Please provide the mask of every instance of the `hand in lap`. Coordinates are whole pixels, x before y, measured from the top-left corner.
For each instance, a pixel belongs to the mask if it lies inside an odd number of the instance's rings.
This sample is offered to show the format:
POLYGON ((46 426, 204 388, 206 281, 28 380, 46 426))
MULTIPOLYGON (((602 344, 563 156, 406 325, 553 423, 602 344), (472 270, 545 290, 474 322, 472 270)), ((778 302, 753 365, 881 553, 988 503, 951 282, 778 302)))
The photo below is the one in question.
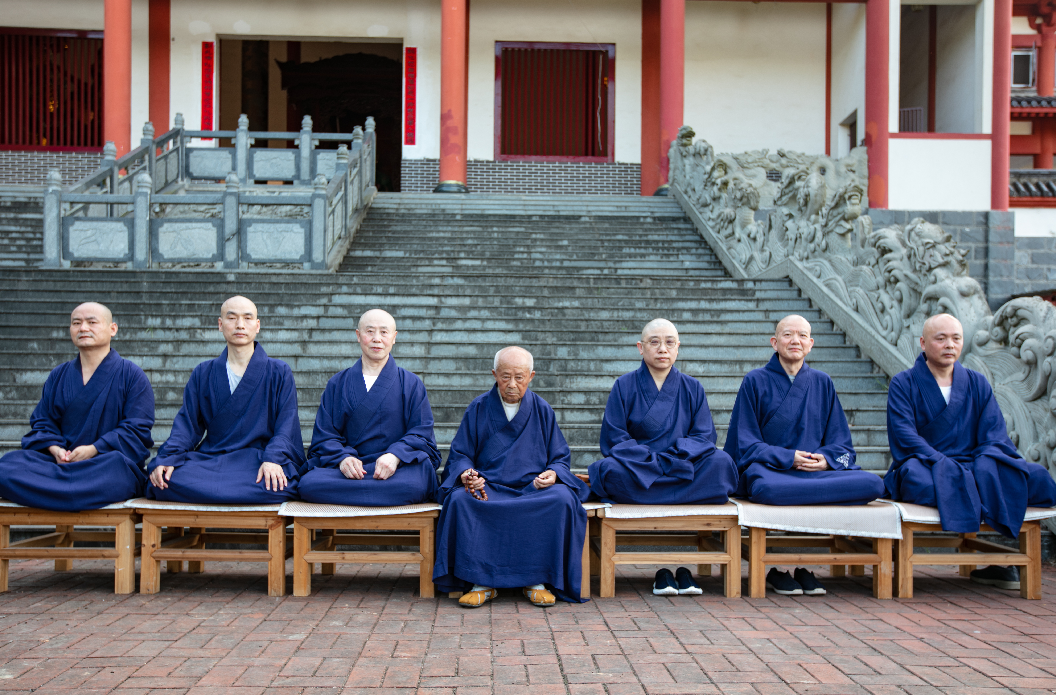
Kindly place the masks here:
POLYGON ((829 464, 823 455, 796 450, 794 458, 794 468, 798 470, 817 472, 829 469, 829 464))
POLYGON ((159 489, 165 489, 168 487, 167 482, 171 477, 174 467, 172 466, 158 466, 150 473, 150 482, 159 489))
POLYGON ((364 479, 365 471, 362 463, 357 457, 348 456, 340 464, 339 469, 346 478, 358 480, 364 479))
POLYGON ((263 462, 258 470, 258 475, 255 482, 259 483, 263 478, 267 490, 272 491, 277 491, 284 490, 287 484, 287 478, 281 466, 271 462, 263 462))
POLYGON ((379 480, 385 480, 392 476, 400 462, 396 456, 390 453, 385 453, 376 460, 373 478, 379 480))
POLYGON ((477 499, 484 501, 488 500, 487 493, 484 488, 485 484, 485 480, 475 469, 468 469, 461 474, 460 478, 467 492, 477 499))
POLYGON ((61 464, 85 460, 89 459, 97 455, 98 451, 94 445, 83 445, 71 450, 66 450, 56 445, 49 447, 49 451, 55 459, 57 463, 61 464))
POLYGON ((535 478, 533 482, 534 487, 538 490, 544 489, 549 487, 556 483, 557 479, 557 475, 555 471, 548 469, 535 478))

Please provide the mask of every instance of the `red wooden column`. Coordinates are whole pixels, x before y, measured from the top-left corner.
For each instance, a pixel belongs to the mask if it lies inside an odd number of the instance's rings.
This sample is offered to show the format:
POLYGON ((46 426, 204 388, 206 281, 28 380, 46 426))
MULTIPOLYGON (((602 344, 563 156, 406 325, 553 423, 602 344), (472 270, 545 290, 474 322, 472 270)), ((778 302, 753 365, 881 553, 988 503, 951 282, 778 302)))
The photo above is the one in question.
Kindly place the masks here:
MULTIPOLYGON (((1037 26, 1040 42, 1038 50, 1038 61, 1036 87, 1038 96, 1053 96, 1056 82, 1056 34, 1053 27, 1044 23, 1037 26)), ((1047 19, 1052 19, 1051 14, 1047 19)))
POLYGON ((1048 118, 1034 119, 1034 126, 1038 136, 1039 144, 1039 152, 1033 156, 1033 168, 1038 169, 1053 169, 1054 154, 1056 154, 1056 119, 1048 118))
POLYGON ((439 193, 467 193, 467 125, 468 17, 466 0, 441 0, 441 94, 439 183, 433 191, 439 193))
POLYGON ((1010 133, 1011 47, 1012 0, 995 0, 993 57, 992 132, 991 210, 1008 211, 1009 203, 1010 133))
POLYGON ((131 112, 131 0, 104 0, 103 89, 103 140, 115 142, 118 158, 130 150, 131 112))
POLYGON ((640 191, 643 196, 651 195, 666 181, 666 176, 661 176, 660 153, 660 65, 659 61, 660 45, 660 0, 642 0, 641 127, 641 170, 640 191))
POLYGON ((154 127, 156 135, 160 135, 168 131, 170 120, 170 107, 169 103, 170 89, 171 0, 149 0, 149 25, 148 34, 149 56, 149 117, 154 127))
MULTIPOLYGON (((668 151, 671 143, 677 136, 679 128, 683 125, 684 111, 685 27, 685 0, 660 0, 660 158, 661 180, 667 183, 669 171, 668 151)), ((666 183, 656 193, 666 195, 666 183)))
POLYGON ((889 64, 890 0, 867 0, 866 14, 865 101, 865 124, 864 141, 868 149, 869 197, 869 208, 887 208, 888 202, 889 88, 889 64))

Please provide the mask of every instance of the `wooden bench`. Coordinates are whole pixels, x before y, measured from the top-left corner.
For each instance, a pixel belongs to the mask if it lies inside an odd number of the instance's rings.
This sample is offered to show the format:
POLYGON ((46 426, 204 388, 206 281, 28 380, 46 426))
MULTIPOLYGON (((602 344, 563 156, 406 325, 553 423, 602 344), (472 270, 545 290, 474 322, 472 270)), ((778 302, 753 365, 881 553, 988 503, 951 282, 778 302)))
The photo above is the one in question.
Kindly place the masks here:
POLYGON ((434 597, 434 588, 432 579, 435 548, 435 526, 441 505, 428 503, 395 507, 368 507, 322 504, 294 501, 283 504, 280 514, 293 520, 294 596, 310 596, 312 575, 315 563, 320 563, 324 575, 334 574, 337 563, 419 563, 419 592, 422 597, 434 597), (417 546, 419 551, 338 551, 338 546, 417 546))
POLYGON ((654 565, 696 564, 700 575, 710 575, 711 565, 720 564, 726 597, 735 598, 741 596, 741 534, 736 506, 728 502, 723 505, 640 505, 616 504, 597 510, 592 539, 596 541, 592 545, 600 564, 600 598, 610 598, 615 596, 615 566, 619 564, 654 565), (669 546, 694 547, 694 551, 632 552, 617 552, 617 545, 632 546, 669 546), (723 538, 721 542, 712 538, 712 532, 719 532, 723 538))
POLYGON ((847 566, 857 567, 872 566, 873 594, 878 599, 892 599, 893 540, 901 537, 901 524, 897 514, 892 514, 889 505, 879 501, 853 506, 824 505, 810 506, 786 506, 764 505, 736 499, 739 515, 739 523, 749 531, 744 548, 749 564, 749 595, 753 598, 764 598, 766 593, 766 569, 768 565, 810 566, 814 565, 831 566, 834 577, 844 574, 847 566), (828 548, 824 553, 768 552, 772 548, 820 548, 828 548), (769 531, 791 532, 798 535, 769 535, 769 531))
POLYGON ((5 500, 0 500, 0 592, 9 591, 9 562, 13 559, 54 559, 56 572, 72 570, 73 559, 114 559, 114 585, 116 594, 129 594, 135 591, 135 557, 138 553, 135 528, 138 518, 134 509, 126 508, 124 501, 100 509, 77 512, 59 512, 27 507, 5 500), (10 526, 55 526, 55 531, 13 543, 10 542, 10 526), (113 543, 113 547, 73 547, 77 541, 113 543), (76 530, 75 526, 113 527, 115 531, 100 531, 76 530))
MULTIPOLYGON (((1042 595, 1041 556, 1041 519, 1056 517, 1056 508, 1029 508, 1019 534, 1019 551, 1002 545, 977 538, 977 533, 961 533, 953 537, 919 537, 918 533, 932 534, 941 530, 941 518, 938 508, 888 500, 889 504, 897 509, 901 517, 902 535, 895 553, 895 567, 898 597, 912 598, 914 569, 915 565, 935 565, 958 566, 960 575, 966 577, 979 565, 1020 566, 1020 596, 1026 599, 1040 599, 1042 595), (919 553, 916 548, 947 548, 957 551, 950 553, 919 553)), ((980 532, 994 532, 990 526, 981 523, 980 532)))
POLYGON ((290 521, 279 514, 281 505, 219 505, 164 502, 142 498, 128 502, 142 518, 142 543, 140 593, 153 594, 160 591, 160 563, 167 560, 170 572, 175 571, 187 560, 190 573, 202 572, 206 561, 267 563, 268 596, 283 596, 285 592, 285 561, 292 551, 287 540, 286 527, 290 521), (207 548, 209 544, 259 544, 267 547, 261 550, 207 548), (162 527, 169 529, 166 540, 162 538, 162 527), (262 529, 258 532, 246 532, 241 529, 262 529), (206 529, 224 529, 219 532, 206 529))

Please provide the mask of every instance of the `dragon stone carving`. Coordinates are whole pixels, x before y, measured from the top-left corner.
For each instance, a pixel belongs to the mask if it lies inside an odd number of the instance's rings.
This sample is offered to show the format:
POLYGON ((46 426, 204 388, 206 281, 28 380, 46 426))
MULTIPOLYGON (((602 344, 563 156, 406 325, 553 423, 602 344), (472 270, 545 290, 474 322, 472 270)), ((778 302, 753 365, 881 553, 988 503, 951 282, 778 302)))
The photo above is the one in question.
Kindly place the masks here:
POLYGON ((843 160, 794 152, 762 150, 736 154, 718 153, 705 140, 695 140, 692 128, 683 125, 670 149, 670 184, 680 191, 747 278, 759 276, 787 259, 799 264, 910 363, 919 352, 918 336, 927 317, 944 311, 958 317, 965 329, 964 365, 982 372, 992 384, 1013 441, 1027 460, 1041 463, 1056 475, 1056 307, 1038 297, 1013 299, 992 314, 979 283, 967 275, 966 254, 941 227, 918 218, 906 224, 875 229, 864 208, 868 193, 866 148, 856 148, 843 160))

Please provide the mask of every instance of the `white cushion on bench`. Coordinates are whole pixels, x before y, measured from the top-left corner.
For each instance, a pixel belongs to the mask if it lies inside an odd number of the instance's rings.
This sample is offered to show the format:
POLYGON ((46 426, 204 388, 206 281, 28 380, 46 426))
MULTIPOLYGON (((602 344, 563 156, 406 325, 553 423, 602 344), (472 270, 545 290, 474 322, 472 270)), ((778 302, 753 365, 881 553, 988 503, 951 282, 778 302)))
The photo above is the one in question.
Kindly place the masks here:
MULTIPOLYGON (((0 498, 0 507, 7 508, 37 509, 38 508, 26 507, 11 501, 0 498)), ((113 510, 127 508, 127 502, 117 502, 95 510, 83 510, 86 511, 113 510)), ((40 510, 43 511, 51 511, 49 510, 40 510)))
POLYGON ((587 511, 602 509, 607 509, 613 506, 609 503, 601 502, 586 502, 582 503, 582 507, 587 511))
POLYGON ((169 511, 227 512, 274 512, 278 513, 282 505, 277 504, 271 505, 229 505, 186 503, 152 500, 145 498, 138 498, 125 503, 125 508, 130 508, 169 511))
MULTIPOLYGON (((889 500, 881 500, 897 508, 902 520, 907 522, 938 525, 942 522, 938 508, 905 502, 889 500)), ((1056 508, 1047 508, 1027 507, 1025 521, 1032 521, 1056 517, 1056 508)))
POLYGON ((902 539, 899 512, 890 505, 876 501, 863 505, 845 506, 825 505, 784 506, 759 504, 741 500, 734 501, 739 510, 739 522, 741 526, 785 531, 852 536, 857 537, 902 539))
POLYGON ((284 516, 301 517, 331 518, 354 517, 371 517, 411 514, 441 510, 441 505, 434 503, 426 503, 398 506, 380 507, 322 504, 299 501, 290 501, 283 504, 279 513, 284 516))
POLYGON ((605 511, 605 518, 614 519, 638 519, 695 516, 721 516, 737 514, 737 509, 732 503, 728 502, 723 505, 651 505, 629 504, 613 504, 605 511))

